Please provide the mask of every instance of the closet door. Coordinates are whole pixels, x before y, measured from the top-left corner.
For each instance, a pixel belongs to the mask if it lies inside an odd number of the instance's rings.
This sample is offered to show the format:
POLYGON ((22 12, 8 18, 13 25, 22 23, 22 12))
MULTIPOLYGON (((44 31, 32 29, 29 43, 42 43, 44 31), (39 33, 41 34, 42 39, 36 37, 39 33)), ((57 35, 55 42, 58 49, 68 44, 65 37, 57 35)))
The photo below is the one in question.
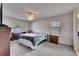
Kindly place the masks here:
POLYGON ((79 51, 78 52, 79 46, 79 42, 78 29, 79 24, 78 21, 79 23, 78 19, 79 21, 78 16, 79 11, 77 10, 75 10, 73 14, 73 18, 74 16, 73 21, 73 44, 75 52, 78 53, 79 51))

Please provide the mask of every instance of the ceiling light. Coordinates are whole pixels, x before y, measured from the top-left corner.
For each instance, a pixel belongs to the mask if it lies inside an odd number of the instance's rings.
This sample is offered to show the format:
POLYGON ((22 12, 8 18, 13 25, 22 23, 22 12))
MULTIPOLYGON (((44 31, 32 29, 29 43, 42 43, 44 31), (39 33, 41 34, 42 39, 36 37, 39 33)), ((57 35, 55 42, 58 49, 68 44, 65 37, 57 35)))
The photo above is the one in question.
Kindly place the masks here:
POLYGON ((35 17, 33 14, 31 14, 27 16, 29 21, 33 21, 35 17))
POLYGON ((34 12, 28 11, 26 12, 26 16, 28 19, 28 21, 32 21, 36 18, 36 14, 32 13, 34 12))
POLYGON ((79 12, 77 15, 77 16, 79 20, 79 12))
POLYGON ((39 15, 38 16, 39 12, 37 10, 29 9, 25 9, 25 16, 26 16, 28 21, 32 21, 36 19, 39 15))

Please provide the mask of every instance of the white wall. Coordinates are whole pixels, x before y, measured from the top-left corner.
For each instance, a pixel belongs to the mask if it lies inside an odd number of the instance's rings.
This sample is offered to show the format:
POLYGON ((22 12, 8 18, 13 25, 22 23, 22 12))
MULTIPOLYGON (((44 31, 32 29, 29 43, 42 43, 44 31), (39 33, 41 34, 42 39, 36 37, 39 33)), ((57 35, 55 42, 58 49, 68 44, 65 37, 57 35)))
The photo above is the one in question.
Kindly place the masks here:
POLYGON ((20 25, 22 27, 22 31, 27 31, 29 27, 29 26, 28 22, 20 20, 15 19, 8 17, 3 17, 3 24, 5 24, 11 27, 15 27, 16 25, 20 25))
MULTIPOLYGON (((60 20, 61 22, 61 32, 60 36, 59 43, 64 43, 65 44, 72 45, 73 36, 72 38, 73 34, 72 31, 73 33, 73 13, 68 13, 66 14, 60 15, 53 17, 49 18, 45 19, 47 18, 43 19, 37 20, 33 22, 32 23, 32 30, 36 32, 40 32, 51 33, 50 28, 49 26, 51 21, 60 20)), ((53 31, 52 30, 52 32, 53 32, 53 31)))

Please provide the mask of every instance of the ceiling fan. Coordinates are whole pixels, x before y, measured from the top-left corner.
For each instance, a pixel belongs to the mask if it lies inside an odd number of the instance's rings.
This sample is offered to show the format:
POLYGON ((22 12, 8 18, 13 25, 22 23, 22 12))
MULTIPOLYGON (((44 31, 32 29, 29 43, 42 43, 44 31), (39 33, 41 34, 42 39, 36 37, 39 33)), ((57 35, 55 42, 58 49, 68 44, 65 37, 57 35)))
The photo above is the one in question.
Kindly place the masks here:
POLYGON ((28 19, 28 21, 33 21, 37 16, 37 14, 35 12, 31 11, 26 11, 26 15, 28 19))

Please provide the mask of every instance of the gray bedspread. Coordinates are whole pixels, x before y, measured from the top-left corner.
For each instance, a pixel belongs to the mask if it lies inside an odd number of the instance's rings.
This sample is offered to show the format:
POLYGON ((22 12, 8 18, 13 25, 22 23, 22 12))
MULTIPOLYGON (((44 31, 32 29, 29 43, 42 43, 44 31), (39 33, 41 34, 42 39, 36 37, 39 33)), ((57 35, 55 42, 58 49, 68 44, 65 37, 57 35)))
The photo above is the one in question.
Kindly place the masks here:
POLYGON ((24 34, 21 34, 20 33, 19 38, 22 38, 28 40, 35 46, 42 42, 43 41, 47 39, 47 34, 41 33, 28 33, 24 34))

